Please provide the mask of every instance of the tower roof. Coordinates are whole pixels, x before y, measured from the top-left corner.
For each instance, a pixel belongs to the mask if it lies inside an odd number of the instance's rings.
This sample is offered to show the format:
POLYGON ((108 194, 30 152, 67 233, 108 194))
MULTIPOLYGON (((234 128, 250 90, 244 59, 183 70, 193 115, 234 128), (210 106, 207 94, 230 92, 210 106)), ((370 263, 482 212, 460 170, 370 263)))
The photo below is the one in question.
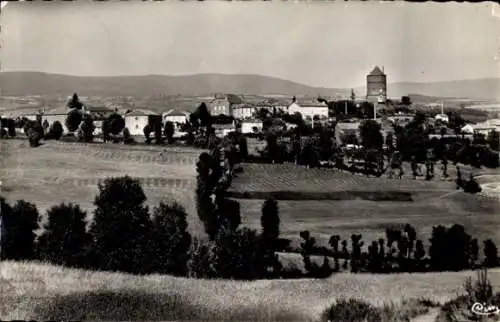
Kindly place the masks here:
POLYGON ((377 66, 375 66, 375 68, 370 72, 369 76, 381 76, 385 75, 383 71, 377 66))

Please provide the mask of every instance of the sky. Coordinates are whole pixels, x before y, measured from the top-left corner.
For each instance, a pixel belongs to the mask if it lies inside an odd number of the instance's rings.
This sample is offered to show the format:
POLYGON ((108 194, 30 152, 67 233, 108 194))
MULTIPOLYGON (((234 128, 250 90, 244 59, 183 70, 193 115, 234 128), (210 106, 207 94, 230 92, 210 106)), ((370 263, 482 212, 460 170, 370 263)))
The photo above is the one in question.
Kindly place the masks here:
POLYGON ((178 1, 156 2, 81 1, 75 2, 11 2, 1 11, 1 71, 32 71, 87 76, 141 75, 149 74, 180 75, 204 73, 241 74, 257 74, 282 78, 312 86, 341 88, 364 85, 366 74, 376 65, 383 66, 390 82, 421 82, 500 77, 500 16, 498 6, 492 3, 471 4, 467 3, 341 2, 184 2, 178 1))

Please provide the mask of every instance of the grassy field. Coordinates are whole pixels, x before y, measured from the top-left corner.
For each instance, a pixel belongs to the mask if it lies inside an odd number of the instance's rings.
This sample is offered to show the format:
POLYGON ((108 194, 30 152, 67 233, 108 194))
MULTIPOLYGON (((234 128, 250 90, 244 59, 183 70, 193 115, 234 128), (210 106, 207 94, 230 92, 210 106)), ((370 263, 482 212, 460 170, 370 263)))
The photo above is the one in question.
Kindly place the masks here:
MULTIPOLYGON (((455 189, 454 182, 437 179, 432 181, 405 179, 401 180, 393 180, 385 178, 371 178, 323 169, 309 169, 292 165, 245 164, 243 172, 235 178, 231 189, 237 191, 308 191, 312 192, 339 191, 360 191, 393 190, 408 191, 412 193, 413 201, 328 200, 279 200, 281 227, 281 232, 284 237, 291 238, 298 244, 300 231, 307 229, 324 245, 332 234, 338 234, 343 238, 349 238, 352 233, 362 233, 366 244, 385 235, 385 227, 402 227, 406 222, 415 227, 420 238, 427 244, 433 226, 440 225, 462 224, 471 235, 481 240, 492 238, 496 244, 500 244, 500 233, 498 229, 500 225, 500 203, 494 198, 484 198, 480 195, 470 195, 455 189)), ((237 199, 241 203, 242 219, 243 224, 257 229, 260 225, 261 206, 264 200, 256 199, 237 199)), ((498 181, 498 177, 489 176, 480 178, 480 182, 498 181)))
MULTIPOLYGON (((249 191, 271 191, 275 190, 310 191, 374 190, 391 189, 407 190, 413 193, 414 202, 387 202, 362 200, 312 201, 279 201, 282 236, 298 240, 300 230, 308 229, 321 243, 325 243, 333 233, 347 239, 352 233, 363 233, 365 244, 384 235, 385 228, 411 223, 426 243, 433 225, 459 223, 465 226, 471 235, 480 239, 491 238, 500 245, 500 221, 498 201, 465 194, 455 190, 452 182, 437 180, 429 183, 423 180, 391 180, 384 178, 370 178, 322 169, 309 169, 292 165, 244 164, 244 171, 233 182, 232 190, 249 191)), ((30 148, 26 140, 1 140, 0 145, 0 178, 2 182, 1 195, 11 202, 22 199, 35 203, 42 213, 50 206, 63 202, 74 202, 91 212, 98 181, 106 177, 126 175, 141 178, 150 206, 156 206, 160 201, 175 199, 184 205, 189 215, 188 220, 191 233, 199 234, 203 229, 196 215, 194 193, 195 162, 201 150, 181 147, 161 148, 153 146, 128 146, 108 144, 82 144, 49 142, 36 149, 30 148)), ((264 200, 240 200, 243 224, 255 228, 260 228, 260 209, 264 200)), ((492 176, 479 178, 485 182, 492 182, 492 176)))
POLYGON ((178 147, 166 148, 143 146, 129 146, 106 144, 79 144, 55 142, 47 142, 36 149, 30 148, 26 140, 1 140, 0 145, 0 178, 2 182, 1 195, 11 202, 21 199, 34 203, 42 213, 49 207, 62 202, 72 202, 77 203, 87 210, 93 209, 93 200, 98 190, 97 183, 107 177, 127 175, 142 179, 149 206, 156 206, 160 201, 174 199, 183 204, 188 213, 190 227, 194 232, 200 229, 194 202, 195 163, 199 155, 199 150, 178 147))
MULTIPOLYGON (((317 320, 326 306, 333 304, 337 298, 360 298, 375 305, 398 303, 406 299, 425 298, 442 304, 462 293, 465 277, 470 276, 474 278, 475 274, 471 272, 419 274, 393 274, 384 276, 342 273, 325 280, 282 280, 243 282, 231 281, 199 280, 156 275, 143 276, 76 270, 33 263, 1 262, 0 267, 0 319, 73 320, 263 320, 299 321, 317 320)), ((500 270, 493 270, 488 274, 492 283, 497 289, 500 285, 500 270)))

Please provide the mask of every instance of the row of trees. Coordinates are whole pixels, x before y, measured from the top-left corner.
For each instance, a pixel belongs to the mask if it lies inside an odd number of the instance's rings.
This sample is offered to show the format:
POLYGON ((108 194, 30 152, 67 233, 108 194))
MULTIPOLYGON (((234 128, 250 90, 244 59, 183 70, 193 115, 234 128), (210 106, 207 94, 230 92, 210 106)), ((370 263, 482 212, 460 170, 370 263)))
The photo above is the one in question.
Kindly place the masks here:
POLYGON ((423 241, 417 238, 416 230, 408 224, 402 229, 386 229, 386 238, 380 238, 365 247, 361 234, 351 234, 350 241, 341 239, 339 235, 332 235, 329 240, 329 248, 316 246, 316 241, 307 230, 300 233, 302 240, 301 249, 306 269, 316 271, 330 267, 328 257, 332 257, 334 261, 332 271, 370 272, 377 273, 443 271, 456 271, 468 269, 474 269, 480 266, 496 267, 500 264, 497 247, 491 239, 483 241, 483 256, 480 256, 480 246, 478 240, 467 234, 463 226, 457 224, 450 227, 440 226, 433 227, 427 253, 423 241), (324 256, 324 263, 322 268, 311 261, 311 255, 324 256))
MULTIPOLYGON (((46 222, 41 226, 41 218, 36 206, 23 200, 11 205, 0 198, 0 206, 2 223, 1 254, 2 259, 23 260, 39 260, 65 266, 99 270, 121 271, 139 274, 156 272, 190 277, 250 279, 305 276, 298 272, 282 266, 277 256, 278 251, 286 251, 291 241, 280 238, 279 206, 276 201, 269 199, 262 204, 261 231, 240 227, 239 203, 228 200, 215 202, 212 208, 219 221, 211 225, 205 216, 204 224, 209 239, 195 239, 188 233, 187 215, 182 206, 176 203, 168 204, 161 203, 150 211, 145 203, 146 197, 138 181, 127 177, 106 179, 104 183, 99 185, 99 191, 94 201, 95 208, 92 220, 88 220, 87 213, 75 204, 62 204, 47 209, 46 222), (42 234, 37 238, 35 231, 42 227, 42 234)), ((353 234, 350 241, 341 239, 339 235, 333 235, 329 241, 330 248, 317 246, 314 238, 306 231, 299 233, 302 239, 301 250, 307 276, 324 277, 338 271, 389 273, 394 272, 435 271, 470 269, 480 266, 495 267, 500 265, 496 246, 491 239, 483 243, 483 259, 481 259, 479 242, 466 233, 464 227, 457 225, 450 227, 438 226, 433 229, 427 254, 422 241, 418 239, 414 228, 407 224, 402 230, 386 229, 386 238, 377 240, 365 247, 360 234, 353 234), (310 258, 315 255, 324 257, 323 265, 318 265, 310 258)))

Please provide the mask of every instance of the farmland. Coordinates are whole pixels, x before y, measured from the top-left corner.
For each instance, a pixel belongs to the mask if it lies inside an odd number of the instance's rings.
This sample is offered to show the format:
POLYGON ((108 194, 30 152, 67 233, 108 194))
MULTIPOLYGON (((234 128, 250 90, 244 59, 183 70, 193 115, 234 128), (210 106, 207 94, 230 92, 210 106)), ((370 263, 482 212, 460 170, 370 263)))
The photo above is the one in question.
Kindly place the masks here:
MULTIPOLYGON (((470 195, 455 190, 453 182, 437 180, 429 182, 422 180, 391 180, 384 178, 370 178, 324 169, 309 169, 292 165, 244 164, 244 172, 235 177, 230 191, 256 192, 293 191, 304 193, 342 193, 348 191, 355 192, 388 190, 411 192, 413 201, 375 201, 352 198, 348 200, 279 200, 282 236, 297 241, 300 230, 309 230, 321 243, 325 243, 332 234, 337 234, 346 239, 353 233, 363 232, 365 242, 383 236, 385 228, 399 226, 410 223, 417 229, 418 236, 426 242, 433 225, 458 223, 464 225, 471 234, 479 239, 492 238, 496 243, 500 243, 500 234, 496 228, 500 223, 497 201, 470 195)), ((196 214, 194 194, 195 184, 195 162, 201 150, 184 147, 129 146, 102 144, 74 144, 49 141, 37 149, 31 149, 26 141, 4 140, 0 142, 1 160, 2 195, 10 201, 22 199, 35 203, 42 213, 50 206, 63 202, 74 202, 89 210, 93 209, 93 200, 97 190, 97 184, 106 177, 127 175, 141 179, 150 207, 163 200, 177 200, 186 207, 191 234, 198 234, 202 229, 196 214)), ((241 204, 242 224, 259 229, 262 199, 237 199, 241 204)))
MULTIPOLYGON (((344 239, 355 233, 362 233, 365 243, 383 237, 385 228, 401 227, 407 223, 411 224, 426 244, 433 226, 440 225, 462 224, 470 234, 481 240, 491 238, 498 244, 500 240, 500 234, 497 228, 500 224, 500 219, 498 210, 500 205, 497 200, 469 194, 456 190, 453 182, 436 179, 432 181, 404 179, 370 178, 322 169, 309 169, 293 165, 245 164, 244 171, 235 178, 230 191, 243 192, 250 194, 257 192, 290 191, 310 192, 310 194, 330 192, 335 193, 385 190, 406 191, 412 194, 413 201, 377 201, 348 198, 348 200, 293 200, 279 200, 282 235, 298 243, 300 230, 309 230, 320 244, 325 244, 331 235, 338 234, 344 239)), ((242 219, 243 224, 255 228, 259 228, 262 199, 237 199, 241 203, 242 219)))
POLYGON ((0 177, 2 181, 2 196, 11 201, 22 199, 36 204, 41 212, 54 205, 63 202, 73 202, 88 210, 93 209, 93 201, 97 191, 97 184, 107 177, 128 175, 141 180, 150 206, 155 206, 162 200, 177 200, 185 207, 189 215, 190 227, 195 230, 198 224, 194 204, 194 189, 195 163, 200 151, 195 149, 175 147, 169 148, 160 148, 152 146, 124 146, 92 144, 74 144, 48 141, 37 149, 30 148, 26 140, 1 140, 0 144, 1 158, 0 177))

